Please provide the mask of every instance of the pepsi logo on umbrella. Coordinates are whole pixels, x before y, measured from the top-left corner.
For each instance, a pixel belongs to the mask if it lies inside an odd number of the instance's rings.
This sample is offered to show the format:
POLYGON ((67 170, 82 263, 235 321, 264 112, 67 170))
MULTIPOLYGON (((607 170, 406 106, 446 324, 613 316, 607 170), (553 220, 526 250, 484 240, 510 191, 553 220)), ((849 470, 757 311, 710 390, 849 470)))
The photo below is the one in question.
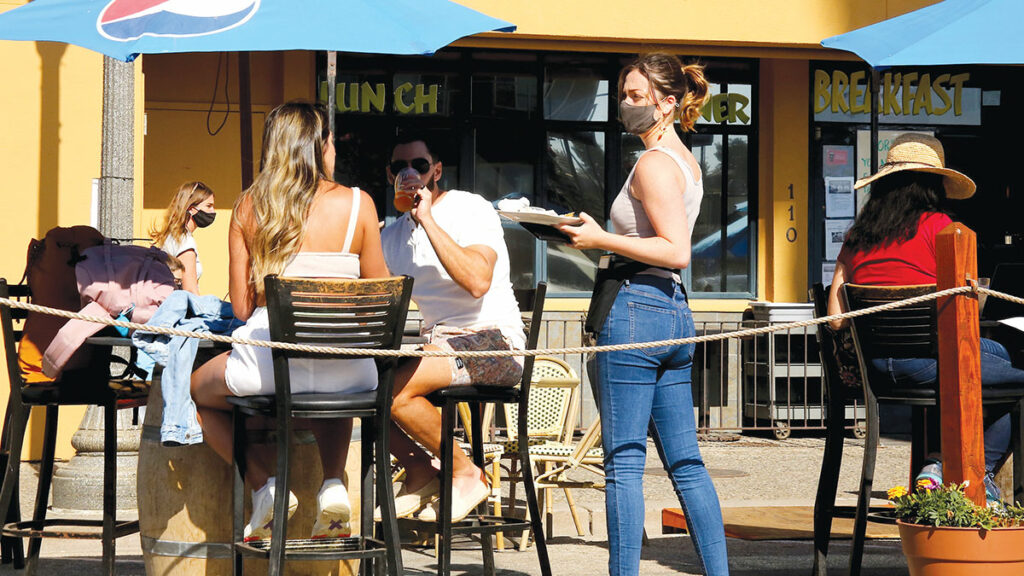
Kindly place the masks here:
POLYGON ((97 20, 97 28, 100 34, 109 39, 117 41, 132 41, 147 35, 152 36, 183 37, 215 34, 238 26, 246 22, 259 8, 260 0, 221 0, 214 2, 207 0, 110 0, 102 10, 97 20))

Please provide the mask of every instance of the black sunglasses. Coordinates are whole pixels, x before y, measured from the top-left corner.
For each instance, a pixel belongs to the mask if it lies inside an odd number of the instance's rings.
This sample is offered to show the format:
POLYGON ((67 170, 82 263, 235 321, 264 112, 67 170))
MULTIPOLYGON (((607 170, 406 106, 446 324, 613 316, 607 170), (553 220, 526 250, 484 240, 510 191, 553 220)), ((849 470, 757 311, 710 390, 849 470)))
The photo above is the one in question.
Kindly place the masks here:
POLYGON ((426 175, 430 170, 432 164, 430 160, 423 158, 415 158, 411 161, 399 160, 394 160, 389 165, 390 170, 393 175, 396 175, 408 166, 412 166, 419 174, 426 175))

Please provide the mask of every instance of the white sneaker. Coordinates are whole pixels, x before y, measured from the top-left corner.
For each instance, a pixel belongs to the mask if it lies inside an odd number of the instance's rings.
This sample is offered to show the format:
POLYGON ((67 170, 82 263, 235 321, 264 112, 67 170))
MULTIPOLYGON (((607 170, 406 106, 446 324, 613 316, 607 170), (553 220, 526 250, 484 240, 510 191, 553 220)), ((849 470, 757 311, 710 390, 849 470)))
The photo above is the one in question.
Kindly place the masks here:
POLYGON ((318 493, 317 500, 318 506, 316 520, 313 529, 311 538, 342 538, 351 536, 351 507, 347 490, 341 480, 336 478, 325 479, 323 486, 318 493))
MULTIPOLYGON (((244 527, 243 540, 248 542, 270 538, 273 520, 273 510, 276 478, 270 477, 265 485, 259 489, 252 492, 252 512, 249 523, 244 527)), ((292 517, 296 510, 298 505, 297 497, 289 490, 288 518, 292 517)))

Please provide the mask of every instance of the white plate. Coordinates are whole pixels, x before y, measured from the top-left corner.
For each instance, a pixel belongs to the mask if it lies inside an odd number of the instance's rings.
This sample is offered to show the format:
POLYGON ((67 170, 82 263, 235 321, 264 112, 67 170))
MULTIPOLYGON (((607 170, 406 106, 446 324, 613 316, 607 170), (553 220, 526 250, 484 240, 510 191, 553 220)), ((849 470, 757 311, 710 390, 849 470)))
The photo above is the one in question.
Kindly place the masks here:
POLYGON ((578 225, 582 223, 581 218, 555 215, 537 212, 523 212, 507 211, 497 210, 498 214, 513 221, 545 225, 566 224, 578 225))

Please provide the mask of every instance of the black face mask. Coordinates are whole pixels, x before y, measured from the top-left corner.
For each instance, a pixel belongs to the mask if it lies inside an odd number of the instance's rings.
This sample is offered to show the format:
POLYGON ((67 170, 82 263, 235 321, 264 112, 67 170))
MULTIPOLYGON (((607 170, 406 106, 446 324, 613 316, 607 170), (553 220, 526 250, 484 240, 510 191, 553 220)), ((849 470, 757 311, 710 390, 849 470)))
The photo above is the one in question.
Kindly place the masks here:
POLYGON ((214 221, 217 213, 202 211, 201 210, 192 215, 192 219, 197 228, 204 228, 210 226, 214 221))

